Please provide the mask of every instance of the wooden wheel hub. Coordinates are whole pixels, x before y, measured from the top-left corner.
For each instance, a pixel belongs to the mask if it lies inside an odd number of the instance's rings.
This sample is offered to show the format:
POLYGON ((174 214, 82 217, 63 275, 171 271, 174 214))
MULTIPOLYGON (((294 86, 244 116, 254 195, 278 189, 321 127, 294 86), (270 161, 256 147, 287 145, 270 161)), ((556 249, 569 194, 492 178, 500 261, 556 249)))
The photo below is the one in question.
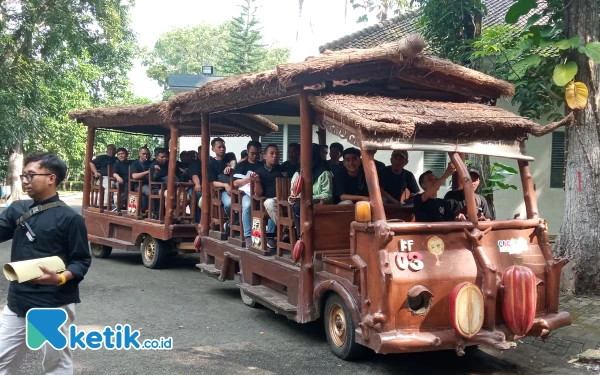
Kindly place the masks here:
POLYGON ((338 305, 334 305, 330 311, 329 318, 329 330, 331 338, 335 345, 340 347, 344 345, 346 341, 347 337, 346 326, 346 318, 342 307, 338 305))

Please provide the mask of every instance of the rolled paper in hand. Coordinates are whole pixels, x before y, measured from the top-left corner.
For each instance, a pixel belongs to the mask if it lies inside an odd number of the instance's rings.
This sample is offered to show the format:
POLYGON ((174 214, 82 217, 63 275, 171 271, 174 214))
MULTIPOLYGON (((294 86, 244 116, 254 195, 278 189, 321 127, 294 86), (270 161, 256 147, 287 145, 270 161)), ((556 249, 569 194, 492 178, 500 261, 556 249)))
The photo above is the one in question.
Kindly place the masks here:
POLYGON ((65 271, 66 267, 62 259, 56 256, 34 259, 33 259, 8 263, 4 265, 3 270, 5 277, 10 281, 17 281, 21 283, 36 279, 44 275, 43 271, 41 270, 39 266, 44 266, 57 273, 65 271))

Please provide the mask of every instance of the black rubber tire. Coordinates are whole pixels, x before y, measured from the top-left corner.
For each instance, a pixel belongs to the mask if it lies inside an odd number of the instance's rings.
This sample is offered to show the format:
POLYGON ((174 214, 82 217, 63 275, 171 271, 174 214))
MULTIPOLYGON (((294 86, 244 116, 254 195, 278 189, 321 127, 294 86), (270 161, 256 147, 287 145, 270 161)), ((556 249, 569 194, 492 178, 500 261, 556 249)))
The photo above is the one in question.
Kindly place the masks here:
POLYGON ((338 357, 344 360, 350 361, 360 359, 366 352, 366 348, 355 341, 355 325, 352 320, 350 312, 343 300, 338 294, 331 294, 327 299, 324 312, 324 326, 328 342, 333 353, 338 357), (333 339, 332 334, 336 335, 329 323, 333 315, 341 318, 339 323, 333 322, 332 324, 336 325, 338 329, 345 329, 345 340, 342 340, 338 337, 333 339))
POLYGON ((165 264, 171 250, 169 247, 169 242, 164 241, 156 239, 149 235, 145 237, 140 246, 142 260, 145 267, 152 269, 157 269, 162 268, 165 264), (154 250, 153 253, 149 253, 146 251, 148 246, 153 246, 154 250))
POLYGON ((104 259, 109 258, 112 252, 112 247, 107 246, 93 243, 90 243, 90 252, 93 257, 98 258, 102 258, 104 259))
MULTIPOLYGON (((259 308, 261 305, 258 303, 252 298, 245 294, 245 293, 241 287, 240 290, 240 295, 241 299, 244 304, 245 305, 252 308, 259 308)), ((239 282, 243 284, 243 278, 241 273, 239 273, 239 282)))

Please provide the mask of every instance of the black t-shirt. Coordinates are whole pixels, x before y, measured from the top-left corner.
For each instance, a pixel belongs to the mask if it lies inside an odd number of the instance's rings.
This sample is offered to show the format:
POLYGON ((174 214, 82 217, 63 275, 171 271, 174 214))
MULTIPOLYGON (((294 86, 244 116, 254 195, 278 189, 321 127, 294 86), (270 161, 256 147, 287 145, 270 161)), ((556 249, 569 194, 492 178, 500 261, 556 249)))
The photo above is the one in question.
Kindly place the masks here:
MULTIPOLYGON (((466 202, 465 197, 464 190, 453 190, 446 193, 443 199, 449 199, 457 201, 459 204, 459 211, 466 207, 466 202)), ((481 195, 477 194, 476 198, 476 202, 478 210, 478 216, 481 212, 486 218, 491 219, 491 214, 489 210, 489 207, 485 198, 481 195)))
POLYGON ((283 177, 283 168, 278 164, 274 166, 269 170, 264 166, 258 168, 255 172, 259 177, 261 185, 263 189, 263 196, 266 196, 268 198, 276 198, 276 178, 283 177))
POLYGON ((299 164, 296 165, 292 165, 290 161, 286 161, 281 165, 283 176, 283 177, 292 178, 295 173, 299 170, 299 164))
POLYGON ((396 174, 392 171, 392 167, 390 166, 384 168, 379 176, 381 188, 395 199, 399 200, 407 187, 413 194, 419 193, 420 190, 417 184, 415 177, 412 172, 403 169, 400 174, 396 174))
POLYGON ((115 157, 111 157, 105 154, 106 155, 101 155, 94 159, 92 162, 96 167, 99 173, 103 176, 107 176, 108 171, 107 170, 109 165, 113 165, 119 160, 115 157))
POLYGON ((364 174, 360 169, 357 176, 355 177, 350 176, 345 168, 343 168, 338 170, 338 173, 334 175, 335 194, 336 203, 339 203, 341 200, 340 196, 346 194, 346 195, 369 196, 368 188, 364 174))
POLYGON ((189 181, 193 181, 192 177, 195 176, 193 175, 198 176, 200 184, 202 181, 201 164, 200 160, 194 160, 188 165, 186 177, 189 181))
MULTIPOLYGON (((152 164, 149 160, 143 163, 138 159, 138 160, 134 161, 130 164, 130 171, 132 175, 135 173, 141 173, 149 170, 151 164, 152 164)), ((147 175, 144 175, 142 181, 144 181, 141 183, 147 185, 149 181, 147 175)))
POLYGON ((223 160, 211 159, 208 165, 209 182, 219 181, 229 183, 229 177, 223 174, 224 169, 227 167, 227 163, 223 160))
POLYGON ((327 161, 328 164, 331 171, 334 175, 334 176, 339 173, 340 173, 342 169, 345 169, 343 165, 343 162, 340 161, 338 164, 332 164, 331 161, 327 161))
POLYGON ((129 179, 129 167, 132 162, 131 160, 128 160, 124 161, 118 161, 114 164, 113 169, 113 173, 115 173, 120 176, 123 180, 123 184, 127 184, 129 179))
POLYGON ((257 161, 257 162, 253 164, 249 162, 247 161, 249 160, 245 160, 236 165, 236 166, 233 173, 238 174, 245 175, 250 171, 257 172, 255 171, 264 165, 265 164, 261 161, 257 161))
POLYGON ((459 208, 459 202, 454 200, 448 200, 436 198, 431 198, 424 202, 422 200, 422 194, 417 194, 413 199, 415 219, 418 222, 431 222, 454 221, 455 217, 455 213, 459 208))

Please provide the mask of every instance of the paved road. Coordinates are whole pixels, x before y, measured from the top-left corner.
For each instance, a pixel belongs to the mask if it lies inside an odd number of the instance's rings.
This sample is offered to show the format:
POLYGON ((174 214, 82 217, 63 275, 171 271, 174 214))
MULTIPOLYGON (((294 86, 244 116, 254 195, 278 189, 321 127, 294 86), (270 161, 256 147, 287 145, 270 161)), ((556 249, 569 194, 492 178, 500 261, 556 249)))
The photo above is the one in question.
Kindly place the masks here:
MULTIPOLYGON (((459 358, 452 352, 440 352, 398 355, 372 355, 360 362, 352 363, 341 361, 329 351, 321 321, 304 325, 297 324, 264 308, 252 309, 241 303, 238 290, 233 282, 221 283, 200 273, 195 267, 197 260, 192 256, 174 258, 168 270, 150 270, 143 267, 139 254, 116 251, 109 260, 94 259, 87 277, 81 285, 82 304, 77 307, 77 327, 90 329, 121 324, 129 324, 140 330, 142 339, 172 336, 174 349, 170 351, 140 351, 76 350, 74 354, 76 374, 173 374, 397 374, 581 374, 587 371, 568 364, 564 358, 532 351, 530 345, 522 345, 515 350, 502 353, 487 349, 459 358)), ((41 369, 41 352, 30 352, 25 361, 21 374, 39 374, 41 369)), ((8 262, 10 255, 10 242, 0 245, 0 263, 8 262)), ((0 307, 4 306, 8 282, 0 278, 0 307)))

